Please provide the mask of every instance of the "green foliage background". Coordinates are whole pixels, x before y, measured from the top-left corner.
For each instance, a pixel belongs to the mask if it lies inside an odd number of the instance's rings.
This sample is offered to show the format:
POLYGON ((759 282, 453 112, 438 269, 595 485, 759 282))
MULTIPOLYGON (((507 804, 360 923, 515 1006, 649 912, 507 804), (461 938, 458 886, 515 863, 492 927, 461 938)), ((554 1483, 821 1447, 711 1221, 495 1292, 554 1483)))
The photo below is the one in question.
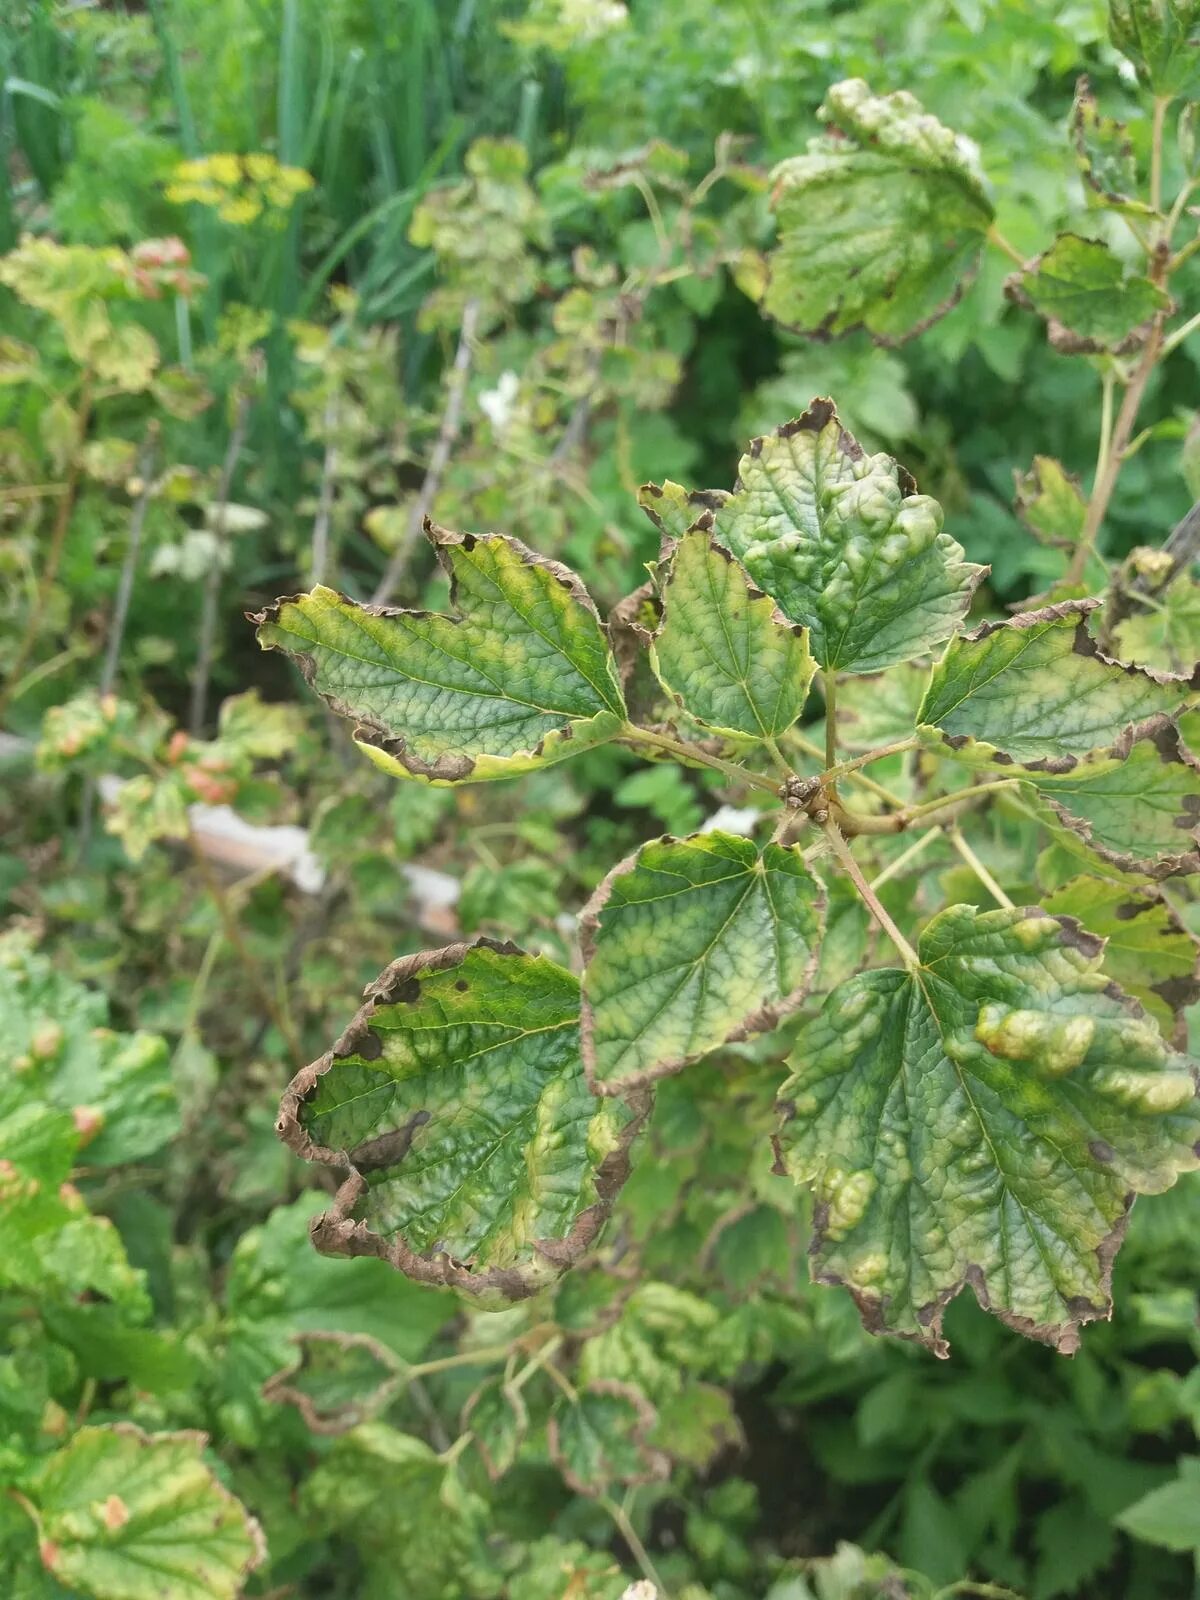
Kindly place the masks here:
MULTIPOLYGON (((601 0, 167 0, 85 7, 16 0, 0 16, 0 255, 29 233, 92 249, 180 235, 196 283, 112 300, 113 329, 142 328, 177 375, 174 395, 118 374, 97 406, 53 585, 38 594, 81 403, 66 294, 41 314, 1 287, 0 424, 0 667, 13 671, 0 731, 0 1126, 0 1476, 41 1514, 0 1493, 0 1582, 24 1600, 159 1594, 145 1574, 70 1567, 71 1551, 122 1536, 105 1505, 136 1479, 137 1437, 92 1428, 204 1432, 170 1460, 171 1503, 229 1524, 219 1548, 189 1525, 166 1594, 616 1600, 647 1560, 677 1600, 999 1593, 1153 1599, 1194 1594, 1200 1537, 1200 1199, 1194 1179, 1137 1210, 1117 1271, 1118 1319, 1092 1328, 1071 1362, 1019 1342, 963 1299, 948 1309, 951 1361, 864 1334, 849 1298, 808 1284, 806 1224, 762 1157, 786 1039, 737 1045, 662 1085, 651 1138, 610 1226, 616 1255, 520 1308, 479 1312, 369 1261, 318 1257, 306 1230, 328 1197, 274 1135, 279 1090, 346 1025, 358 990, 396 956, 478 931, 569 961, 570 919, 611 864, 654 831, 693 832, 720 803, 707 776, 607 747, 502 786, 448 791, 389 784, 300 695, 280 656, 260 656, 241 613, 315 580, 442 610, 446 585, 410 522, 453 399, 467 307, 477 331, 434 515, 451 528, 502 529, 571 564, 606 609, 636 584, 659 539, 634 502, 644 479, 731 484, 744 441, 830 392, 863 446, 895 454, 940 503, 969 560, 992 566, 985 606, 993 613, 1062 577, 1062 552, 1031 539, 1015 513, 1013 480, 1042 455, 1087 478, 1096 453, 1098 380, 1002 292, 1011 265, 989 253, 971 296, 903 348, 806 340, 766 321, 746 291, 769 235, 764 172, 805 146, 829 85, 852 76, 911 93, 982 151, 1001 233, 1031 257, 1085 207, 1065 124, 1080 73, 1147 162, 1149 127, 1136 84, 1107 41, 1105 6, 1021 0, 791 0, 610 5, 601 0), (187 830, 193 803, 232 804, 251 822, 309 827, 309 877, 239 856, 214 865, 187 830), (312 175, 312 187, 230 216, 180 191, 180 163, 260 154, 312 175), (101 675, 140 501, 143 542, 113 682, 101 675), (330 1439, 298 1405, 293 1390, 358 1428, 330 1439), (710 202, 681 253, 689 195, 715 169, 710 202), (559 1368, 585 1402, 552 1430, 559 1368), (224 1487, 263 1524, 267 1558, 221 1496, 224 1487), (69 1448, 83 1467, 39 1471, 69 1448), (647 1438, 635 1397, 658 1410, 647 1438), (18 644, 38 604, 35 649, 18 644)), ((1103 531, 1107 558, 1160 542, 1194 499, 1195 339, 1155 371, 1142 416, 1149 434, 1123 470, 1103 531)), ((987 860, 1010 883, 1060 890, 1078 868, 996 825, 987 860)), ((885 897, 897 917, 965 897, 958 858, 935 851, 885 897)), ((862 907, 834 900, 822 961, 826 984, 854 968, 862 907)), ((850 702, 867 744, 887 740, 887 705, 850 702)))

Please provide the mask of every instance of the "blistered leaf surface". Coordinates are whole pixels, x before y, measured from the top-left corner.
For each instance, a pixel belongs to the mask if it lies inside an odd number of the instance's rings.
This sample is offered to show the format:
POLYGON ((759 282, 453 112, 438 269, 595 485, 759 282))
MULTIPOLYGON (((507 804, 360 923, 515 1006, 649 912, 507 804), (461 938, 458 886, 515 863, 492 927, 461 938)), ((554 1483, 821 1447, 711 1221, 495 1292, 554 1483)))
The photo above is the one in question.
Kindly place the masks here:
POLYGON ((668 558, 667 577, 662 589, 663 621, 653 643, 655 668, 664 687, 693 718, 714 730, 762 739, 778 737, 800 717, 816 667, 809 651, 806 630, 783 617, 773 602, 755 589, 738 561, 714 542, 705 527, 686 532, 668 558))
POLYGON ((430 526, 429 533, 451 578, 454 615, 444 615, 362 606, 320 585, 307 595, 280 601, 256 618, 260 644, 292 655, 313 687, 341 714, 357 719, 356 739, 380 766, 392 773, 442 783, 499 778, 526 771, 615 735, 624 720, 624 705, 607 641, 590 599, 574 574, 503 536, 458 535, 430 526))
POLYGON ((416 1279, 500 1298, 518 1298, 551 1281, 595 1239, 628 1169, 628 1147, 639 1121, 624 1105, 597 1100, 586 1084, 580 1054, 579 981, 549 960, 483 941, 401 959, 367 990, 367 1002, 331 1052, 296 1077, 284 1098, 279 1128, 286 1141, 304 1157, 350 1170, 332 1210, 314 1223, 314 1242, 329 1253, 378 1254, 416 1279))
POLYGON ((810 142, 806 153, 783 162, 773 172, 773 198, 780 238, 771 258, 765 309, 780 321, 804 331, 839 334, 861 325, 886 342, 898 342, 928 325, 953 304, 974 272, 993 210, 961 141, 905 91, 877 97, 863 80, 852 79, 833 85, 819 114, 829 132, 810 142))
POLYGON ((804 865, 800 848, 768 844, 761 853, 751 840, 716 830, 681 839, 665 838, 647 844, 608 876, 580 917, 585 960, 583 1048, 589 1074, 596 1084, 609 1091, 662 1077, 725 1041, 769 1029, 802 999, 815 962, 824 908, 823 891, 804 865))
POLYGON ((225 1490, 202 1459, 203 1434, 148 1435, 128 1424, 83 1427, 41 1467, 28 1492, 38 1511, 43 1565, 61 1582, 99 1600, 159 1600, 166 1590, 174 1600, 234 1600, 251 1570, 266 1556, 259 1527, 236 1499, 225 1490))
POLYGON ((917 722, 939 731, 946 744, 972 758, 1003 758, 1026 765, 1072 768, 1079 757, 1112 744, 1133 723, 1177 710, 1194 692, 1190 680, 1158 676, 1138 667, 1119 663, 1100 653, 1087 628, 1094 601, 1066 602, 1016 616, 1010 622, 986 623, 970 634, 953 639, 933 671, 917 722))
POLYGON ((985 569, 964 561, 962 547, 943 531, 941 507, 932 498, 916 493, 912 477, 888 455, 868 456, 841 425, 831 401, 815 400, 803 416, 753 444, 741 462, 735 492, 721 498, 715 517, 715 537, 738 557, 758 586, 773 598, 788 618, 809 628, 812 653, 821 667, 865 674, 909 659, 944 641, 956 630, 985 569))
POLYGON ((1108 1314, 1111 1269, 1132 1194, 1161 1192, 1196 1164, 1200 1126, 1193 1073, 1169 1051, 1152 1022, 1101 974, 1101 941, 1038 910, 980 911, 956 905, 933 919, 920 941, 917 971, 868 971, 841 986, 797 1036, 792 1075, 780 1094, 785 1119, 779 1146, 787 1171, 815 1189, 813 1276, 849 1287, 869 1328, 915 1339, 945 1354, 940 1328, 944 1305, 969 1282, 983 1305, 1021 1332, 1067 1352, 1077 1347, 1079 1324, 1108 1314))

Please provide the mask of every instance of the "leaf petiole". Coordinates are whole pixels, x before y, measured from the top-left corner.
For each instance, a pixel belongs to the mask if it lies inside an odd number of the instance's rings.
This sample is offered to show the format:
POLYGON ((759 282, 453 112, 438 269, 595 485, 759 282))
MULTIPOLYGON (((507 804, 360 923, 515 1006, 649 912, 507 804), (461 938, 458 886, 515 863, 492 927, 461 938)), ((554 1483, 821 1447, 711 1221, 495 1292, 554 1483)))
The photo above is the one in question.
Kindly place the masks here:
POLYGON ((920 964, 917 954, 886 911, 863 874, 837 824, 830 818, 821 825, 840 863, 863 901, 879 925, 892 941, 909 971, 915 973, 920 964))
POLYGON ((731 781, 752 787, 779 797, 779 784, 776 779, 750 771, 734 763, 667 735, 626 722, 618 737, 628 743, 641 744, 667 752, 686 762, 706 766, 721 773, 731 781))

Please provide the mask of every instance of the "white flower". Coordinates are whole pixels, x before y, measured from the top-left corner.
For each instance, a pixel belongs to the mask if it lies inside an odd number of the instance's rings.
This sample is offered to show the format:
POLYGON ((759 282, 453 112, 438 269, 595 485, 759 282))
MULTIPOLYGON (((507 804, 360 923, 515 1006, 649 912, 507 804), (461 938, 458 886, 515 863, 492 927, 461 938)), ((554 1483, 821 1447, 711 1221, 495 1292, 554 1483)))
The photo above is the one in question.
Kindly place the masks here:
POLYGON ((507 370, 500 375, 496 388, 479 393, 479 405, 498 435, 503 433, 511 420, 515 402, 520 386, 520 380, 515 372, 507 370))

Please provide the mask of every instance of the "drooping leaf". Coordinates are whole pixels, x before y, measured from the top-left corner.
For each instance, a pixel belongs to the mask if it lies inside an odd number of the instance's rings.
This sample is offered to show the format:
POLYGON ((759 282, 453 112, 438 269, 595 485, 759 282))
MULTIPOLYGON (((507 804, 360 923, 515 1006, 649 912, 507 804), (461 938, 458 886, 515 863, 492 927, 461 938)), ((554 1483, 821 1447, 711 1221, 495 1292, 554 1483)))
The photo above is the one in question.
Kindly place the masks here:
POLYGON ((1173 908, 1160 896, 1096 877, 1077 876, 1044 900, 1044 909, 1055 915, 1068 915, 1078 920, 1089 932, 1105 939, 1104 968, 1123 989, 1143 1005, 1167 1035, 1181 1048, 1186 1041, 1186 1026, 1179 1037, 1182 1010, 1200 998, 1200 983, 1197 976, 1200 944, 1180 921, 1173 908))
POLYGON ((365 1005, 330 1052, 295 1077, 283 1098, 278 1132, 299 1155, 348 1172, 331 1210, 313 1222, 313 1241, 328 1254, 377 1255, 420 1282, 451 1287, 495 1301, 526 1296, 553 1280, 594 1242, 629 1169, 629 1148, 646 1109, 595 1099, 585 1080, 580 1053, 580 996, 575 976, 546 959, 483 940, 400 959, 367 989, 365 1005))
POLYGON ((505 535, 459 535, 429 524, 426 528, 451 579, 454 614, 445 615, 361 606, 320 585, 305 596, 281 600, 256 617, 260 644, 292 655, 310 683, 337 712, 357 720, 356 741, 386 772, 436 783, 488 780, 527 771, 613 737, 624 723, 624 705, 611 654, 595 609, 578 579, 560 564, 542 559, 505 535))
POLYGON ((1120 210, 1149 213, 1152 208, 1136 198, 1137 172, 1133 149, 1124 124, 1101 113, 1085 75, 1077 83, 1071 121, 1072 137, 1080 170, 1088 187, 1103 203, 1120 210))
POLYGON ((1009 280, 1009 291, 1016 300, 1031 307, 1048 320, 1048 336, 1055 347, 1070 353, 1128 350, 1143 341, 1143 330, 1157 312, 1170 309, 1170 297, 1150 279, 1138 274, 1126 274, 1123 264, 1112 248, 1102 241, 1065 233, 1036 261, 1009 280))
POLYGON ((1078 477, 1065 471, 1057 460, 1039 454, 1028 473, 1016 474, 1015 508, 1023 523, 1037 539, 1050 546, 1073 550, 1081 537, 1086 517, 1086 505, 1078 477))
POLYGON ((676 545, 665 553, 660 571, 667 573, 661 591, 663 619, 652 645, 654 667, 662 684, 688 714, 708 728, 723 733, 775 740, 801 716, 815 670, 804 627, 788 622, 772 601, 755 589, 741 565, 713 540, 707 528, 699 527, 683 534, 676 545))
POLYGON ((297 1352, 295 1358, 269 1378, 263 1387, 263 1397, 276 1404, 293 1404, 311 1431, 322 1434, 341 1434, 378 1414, 399 1389, 401 1368, 391 1350, 368 1335, 313 1329, 293 1336, 297 1352))
POLYGON ((370 1568, 380 1568, 389 1581, 372 1593, 423 1596, 482 1593, 471 1579, 486 1560, 484 1541, 486 1509, 480 1498, 465 1488, 455 1468, 444 1463, 425 1441, 374 1421, 340 1437, 302 1489, 302 1504, 319 1527, 338 1533, 358 1546, 370 1568))
POLYGON ((266 1550, 258 1524, 220 1483, 203 1460, 204 1434, 188 1433, 150 1435, 127 1423, 82 1427, 65 1446, 46 1459, 24 1490, 38 1514, 42 1564, 58 1581, 97 1600, 158 1600, 166 1588, 174 1600, 235 1600, 248 1574, 265 1559, 266 1550))
POLYGON ((732 494, 715 496, 715 537, 740 560, 754 581, 792 621, 809 628, 812 653, 822 668, 866 674, 920 654, 954 633, 985 570, 964 561, 961 546, 942 530, 942 511, 936 500, 918 494, 912 477, 886 454, 868 456, 841 426, 832 402, 817 398, 803 416, 753 444, 739 464, 739 479, 732 494))
POLYGON ((647 1442, 658 1418, 655 1409, 636 1386, 615 1380, 595 1379, 572 1400, 559 1401, 548 1425, 549 1453, 569 1487, 580 1495, 599 1496, 610 1494, 614 1488, 650 1482, 668 1476, 669 1460, 647 1442))
POLYGON ((861 325, 886 344, 897 342, 928 326, 953 305, 974 273, 993 212, 979 176, 957 136, 933 117, 906 91, 876 97, 860 78, 832 85, 818 114, 829 131, 810 142, 806 153, 783 161, 771 176, 780 238, 769 260, 770 275, 764 302, 768 314, 801 331, 838 335, 861 325))
POLYGON ((1102 944, 1071 921, 1021 909, 986 912, 958 904, 935 916, 920 940, 917 969, 869 971, 840 986, 796 1037, 792 1076, 780 1091, 784 1122, 778 1147, 786 1171, 815 1189, 813 1277, 850 1288, 868 1329, 900 1334, 946 1354, 940 1323, 946 1304, 969 1282, 981 1304, 1022 1333, 1068 1352, 1077 1347, 1079 1325, 1109 1312, 1111 1270, 1133 1193, 1159 1193, 1200 1162, 1194 1076, 1140 1009, 1101 973, 1102 944))
POLYGON ((1072 770, 1082 756, 1113 744, 1130 725, 1177 709, 1194 694, 1193 680, 1159 675, 1142 668, 1117 662, 1102 654, 1089 633, 1087 621, 1096 601, 1069 601, 1021 614, 1005 622, 984 622, 974 631, 951 640, 941 661, 934 667, 917 722, 934 738, 967 759, 1019 764, 1033 770, 1072 770))
POLYGON ((682 839, 668 837, 648 843, 609 874, 579 917, 584 961, 583 1052, 590 1081, 603 1092, 614 1093, 668 1075, 720 1043, 770 1029, 803 998, 815 964, 824 907, 824 892, 805 866, 799 848, 768 844, 761 852, 750 840, 716 830, 682 839))
POLYGON ((1065 827, 1083 838, 1104 860, 1126 871, 1143 871, 1156 879, 1200 869, 1200 765, 1186 747, 1173 720, 1158 716, 1127 730, 1109 749, 1084 758, 1069 772, 1024 772, 1037 794, 1040 813, 1048 824, 1065 827))
POLYGON ((1200 91, 1200 4, 1195 0, 1109 0, 1109 36, 1114 46, 1132 62, 1141 83, 1157 96, 1172 97, 1178 95, 1194 100, 1200 91))

